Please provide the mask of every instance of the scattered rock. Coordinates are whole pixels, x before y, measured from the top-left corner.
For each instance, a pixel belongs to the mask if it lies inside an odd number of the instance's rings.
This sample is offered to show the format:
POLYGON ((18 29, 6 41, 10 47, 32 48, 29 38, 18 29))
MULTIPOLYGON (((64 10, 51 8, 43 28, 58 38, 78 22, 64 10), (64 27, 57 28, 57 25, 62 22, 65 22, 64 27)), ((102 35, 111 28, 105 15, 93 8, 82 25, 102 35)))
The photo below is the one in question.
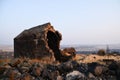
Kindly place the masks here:
POLYGON ((6 68, 2 66, 0 66, 0 75, 3 75, 4 71, 5 73, 6 68))
POLYGON ((15 80, 34 80, 32 76, 30 74, 26 73, 23 74, 18 78, 15 80))
POLYGON ((88 78, 93 79, 96 77, 91 73, 89 71, 88 76, 88 78))
POLYGON ((74 68, 74 67, 71 61, 67 61, 69 62, 60 63, 62 64, 58 65, 58 69, 60 72, 60 74, 64 74, 63 73, 65 74, 72 71, 74 68))
POLYGON ((59 71, 56 70, 44 69, 42 75, 43 79, 54 80, 58 79, 57 78, 58 75, 59 77, 59 71))
POLYGON ((17 65, 18 70, 22 73, 29 72, 29 70, 31 67, 32 66, 31 63, 30 64, 28 60, 24 60, 24 61, 17 65))
POLYGON ((101 66, 97 66, 94 71, 94 73, 97 77, 98 76, 102 75, 103 71, 103 67, 101 66))
POLYGON ((62 55, 67 56, 75 57, 76 53, 75 55, 76 51, 75 48, 71 47, 69 48, 64 48, 62 52, 62 55))
POLYGON ((74 71, 72 72, 67 74, 66 76, 66 80, 85 80, 85 75, 81 73, 78 71, 74 71))
MULTIPOLYGON (((120 76, 120 66, 119 68, 120 63, 119 62, 115 62, 110 64, 104 65, 102 65, 98 63, 79 63, 75 61, 69 61, 57 64, 45 64, 38 62, 32 63, 28 61, 30 60, 20 60, 20 63, 18 63, 13 66, 7 65, 7 64, 3 66, 0 67, 0 79, 9 80, 9 79, 14 80, 30 80, 28 79, 33 80, 118 80, 120 79, 119 74, 120 76), (9 67, 6 67, 7 66, 9 67)), ((10 64, 14 64, 14 61, 10 62, 12 63, 8 63, 10 64)), ((16 64, 16 61, 15 62, 16 64)))
POLYGON ((61 76, 57 76, 57 79, 55 80, 63 80, 63 77, 61 76))
POLYGON ((98 67, 99 65, 99 64, 95 62, 91 62, 93 63, 89 63, 87 64, 89 72, 94 73, 94 71, 97 65, 98 67))
POLYGON ((85 74, 87 74, 88 70, 88 65, 83 63, 80 63, 78 69, 79 71, 85 74))
POLYGON ((32 69, 31 74, 37 77, 40 76, 44 68, 42 64, 38 63, 35 63, 31 68, 32 68, 31 71, 32 69))
POLYGON ((17 69, 13 68, 9 69, 7 69, 4 73, 3 75, 7 77, 12 80, 14 80, 20 77, 21 75, 21 74, 17 69))
POLYGON ((7 63, 12 67, 15 67, 19 64, 21 63, 20 59, 16 58, 17 59, 13 59, 9 62, 11 63, 7 63))

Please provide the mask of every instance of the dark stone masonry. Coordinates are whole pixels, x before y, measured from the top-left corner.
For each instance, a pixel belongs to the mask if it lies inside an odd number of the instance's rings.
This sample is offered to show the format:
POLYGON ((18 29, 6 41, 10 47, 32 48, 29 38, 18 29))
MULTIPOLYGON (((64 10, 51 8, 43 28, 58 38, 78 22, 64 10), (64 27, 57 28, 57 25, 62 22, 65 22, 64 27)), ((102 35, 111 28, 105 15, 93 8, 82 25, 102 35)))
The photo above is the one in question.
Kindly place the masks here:
POLYGON ((14 39, 14 56, 15 58, 20 57, 24 58, 28 57, 26 58, 30 58, 35 59, 33 58, 40 59, 61 61, 67 61, 73 57, 71 56, 76 56, 67 52, 69 51, 64 52, 60 50, 60 41, 62 40, 62 36, 61 33, 60 33, 53 28, 50 23, 46 23, 46 24, 41 25, 25 30, 16 37, 14 39))
POLYGON ((61 33, 60 33, 53 28, 50 23, 46 23, 46 24, 41 25, 25 30, 16 37, 14 39, 14 55, 15 59, 17 57, 21 57, 36 58, 41 58, 54 59, 55 56, 56 61, 57 59, 58 61, 61 54, 60 51, 59 47, 60 49, 60 41, 62 38, 62 37, 61 33))

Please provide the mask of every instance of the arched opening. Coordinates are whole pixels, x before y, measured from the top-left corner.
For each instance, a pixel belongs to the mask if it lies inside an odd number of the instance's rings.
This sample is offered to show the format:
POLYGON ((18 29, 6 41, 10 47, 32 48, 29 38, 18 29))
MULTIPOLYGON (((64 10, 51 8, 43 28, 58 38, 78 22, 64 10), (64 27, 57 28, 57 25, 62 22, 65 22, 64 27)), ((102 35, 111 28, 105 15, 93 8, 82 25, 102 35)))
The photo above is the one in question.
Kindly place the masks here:
POLYGON ((60 54, 59 44, 60 40, 58 34, 53 33, 52 31, 48 31, 47 35, 48 43, 49 48, 53 50, 54 54, 56 60, 60 60, 61 52, 60 54))

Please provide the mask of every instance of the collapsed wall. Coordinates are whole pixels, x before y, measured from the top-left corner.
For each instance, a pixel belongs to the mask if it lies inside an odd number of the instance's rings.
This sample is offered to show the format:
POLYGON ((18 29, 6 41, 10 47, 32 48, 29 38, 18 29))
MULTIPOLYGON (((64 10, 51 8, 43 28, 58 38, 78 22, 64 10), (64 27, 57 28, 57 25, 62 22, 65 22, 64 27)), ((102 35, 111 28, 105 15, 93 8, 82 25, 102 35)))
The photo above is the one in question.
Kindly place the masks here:
POLYGON ((62 37, 61 33, 60 33, 53 28, 50 23, 46 23, 46 24, 41 25, 25 30, 20 34, 16 37, 14 39, 14 55, 15 59, 17 57, 21 57, 36 58, 42 59, 43 58, 48 58, 53 59, 55 58, 56 60, 60 60, 61 54, 61 52, 59 48, 60 48, 60 42, 62 38, 62 37))

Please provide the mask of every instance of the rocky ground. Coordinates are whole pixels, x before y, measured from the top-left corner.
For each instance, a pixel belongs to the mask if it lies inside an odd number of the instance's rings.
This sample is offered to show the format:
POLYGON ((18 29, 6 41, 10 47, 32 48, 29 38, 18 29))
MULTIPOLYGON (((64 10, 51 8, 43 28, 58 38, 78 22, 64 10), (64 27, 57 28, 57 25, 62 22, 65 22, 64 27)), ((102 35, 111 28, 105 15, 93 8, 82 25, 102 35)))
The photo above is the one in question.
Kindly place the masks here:
POLYGON ((3 63, 1 61, 0 66, 0 80, 120 80, 120 56, 107 56, 89 55, 77 55, 76 58, 70 61, 65 62, 61 63, 57 62, 43 61, 35 60, 31 60, 27 58, 26 59, 22 59, 18 58, 9 60, 3 63))

